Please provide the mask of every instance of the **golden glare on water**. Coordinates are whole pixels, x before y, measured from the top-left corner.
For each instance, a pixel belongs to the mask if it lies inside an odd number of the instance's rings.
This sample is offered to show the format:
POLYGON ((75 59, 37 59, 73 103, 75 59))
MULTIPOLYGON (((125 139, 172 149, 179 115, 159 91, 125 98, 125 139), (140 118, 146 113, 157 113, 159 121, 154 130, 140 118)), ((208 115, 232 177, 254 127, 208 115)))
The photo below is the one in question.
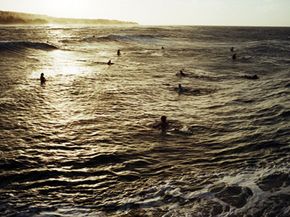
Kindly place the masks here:
POLYGON ((39 77, 42 72, 47 77, 56 77, 62 76, 66 78, 70 75, 79 75, 83 73, 86 73, 88 69, 85 67, 81 65, 81 62, 77 56, 72 53, 60 50, 56 50, 50 52, 47 57, 47 65, 43 65, 43 68, 37 70, 33 72, 32 77, 34 78, 39 77))
POLYGON ((31 77, 38 80, 42 72, 46 79, 46 83, 42 87, 44 90, 44 96, 47 102, 49 102, 50 106, 54 114, 49 121, 60 123, 59 124, 67 125, 79 119, 86 118, 84 114, 75 114, 75 110, 77 106, 73 99, 72 100, 71 94, 79 94, 73 89, 75 88, 74 83, 77 77, 81 76, 82 74, 89 73, 89 68, 85 66, 83 62, 79 61, 79 57, 74 53, 61 50, 55 50, 47 53, 45 59, 47 64, 41 64, 41 68, 39 68, 32 73, 31 77))

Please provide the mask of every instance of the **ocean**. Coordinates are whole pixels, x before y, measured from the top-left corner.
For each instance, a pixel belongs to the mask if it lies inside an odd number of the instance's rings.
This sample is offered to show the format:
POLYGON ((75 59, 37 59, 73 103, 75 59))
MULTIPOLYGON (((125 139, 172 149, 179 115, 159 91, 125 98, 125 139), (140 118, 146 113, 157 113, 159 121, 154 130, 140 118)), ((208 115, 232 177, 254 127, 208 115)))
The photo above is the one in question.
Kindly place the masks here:
POLYGON ((0 216, 42 217, 97 216, 212 217, 290 217, 290 211, 290 66, 290 28, 178 26, 0 26, 0 216), (167 117, 168 126, 163 133, 156 127, 162 115, 167 117), (40 83, 41 72, 46 77, 45 85, 40 83), (121 50, 121 55, 117 56, 117 50, 121 50), (113 64, 108 66, 109 59, 113 64))

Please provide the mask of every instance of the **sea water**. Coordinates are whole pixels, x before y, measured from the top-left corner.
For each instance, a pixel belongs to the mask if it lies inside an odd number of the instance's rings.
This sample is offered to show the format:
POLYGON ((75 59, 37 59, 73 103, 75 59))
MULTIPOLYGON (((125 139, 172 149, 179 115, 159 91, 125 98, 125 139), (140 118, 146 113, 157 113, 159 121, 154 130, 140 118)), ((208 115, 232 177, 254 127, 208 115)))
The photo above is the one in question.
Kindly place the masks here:
POLYGON ((290 125, 290 28, 226 27, 156 26, 98 26, 1 26, 0 31, 0 209, 1 216, 219 216, 237 217, 241 216, 286 217, 290 215, 290 177, 289 173, 290 125), (153 127, 163 114, 168 117, 169 129, 165 135, 153 127), (47 82, 41 85, 39 79, 42 72, 47 82), (181 69, 186 76, 178 76, 181 69), (183 91, 179 91, 178 84, 182 85, 183 91), (237 60, 231 59, 236 52, 237 60), (119 48, 122 55, 116 55, 119 48), (256 74, 259 79, 251 79, 256 74), (115 64, 108 65, 109 60, 115 64))

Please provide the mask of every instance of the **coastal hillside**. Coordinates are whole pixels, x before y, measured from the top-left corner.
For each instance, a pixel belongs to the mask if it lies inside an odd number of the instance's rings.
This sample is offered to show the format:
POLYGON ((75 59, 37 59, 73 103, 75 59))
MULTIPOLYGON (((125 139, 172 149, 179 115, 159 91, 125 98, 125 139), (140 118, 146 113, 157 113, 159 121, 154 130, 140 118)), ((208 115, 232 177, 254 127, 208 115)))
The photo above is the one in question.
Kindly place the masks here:
POLYGON ((0 11, 0 24, 4 25, 23 24, 74 24, 78 24, 99 25, 137 25, 137 23, 135 22, 130 22, 117 20, 101 19, 84 19, 64 18, 60 18, 52 17, 44 15, 31 14, 27 13, 12 12, 6 11, 0 11))

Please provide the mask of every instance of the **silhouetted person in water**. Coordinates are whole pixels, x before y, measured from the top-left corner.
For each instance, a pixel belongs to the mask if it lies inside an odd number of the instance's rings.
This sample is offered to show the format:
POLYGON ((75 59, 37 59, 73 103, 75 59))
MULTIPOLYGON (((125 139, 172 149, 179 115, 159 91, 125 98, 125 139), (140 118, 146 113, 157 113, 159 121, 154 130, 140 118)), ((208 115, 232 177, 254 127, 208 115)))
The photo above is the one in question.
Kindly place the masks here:
POLYGON ((180 70, 179 73, 176 74, 181 77, 183 77, 187 75, 182 71, 184 70, 180 70))
POLYGON ((119 48, 117 51, 117 55, 120 56, 121 54, 121 52, 119 48))
POLYGON ((169 127, 169 125, 167 121, 167 117, 165 116, 161 116, 161 122, 154 126, 154 128, 159 128, 161 130, 161 134, 164 134, 162 135, 166 134, 167 131, 169 127))
POLYGON ((110 65, 114 64, 112 63, 110 59, 107 64, 110 65))
POLYGON ((237 58, 237 54, 235 52, 232 56, 232 60, 236 60, 237 58))
POLYGON ((41 85, 45 84, 46 80, 44 76, 44 73, 41 73, 40 79, 41 85))
POLYGON ((162 50, 165 49, 163 46, 161 48, 162 50))
POLYGON ((184 74, 183 70, 180 70, 180 74, 181 76, 185 76, 185 72, 184 74))
POLYGON ((179 95, 180 94, 185 91, 184 90, 184 89, 180 83, 178 86, 177 92, 178 90, 179 95))
POLYGON ((230 51, 233 52, 234 52, 234 47, 231 47, 230 51))

